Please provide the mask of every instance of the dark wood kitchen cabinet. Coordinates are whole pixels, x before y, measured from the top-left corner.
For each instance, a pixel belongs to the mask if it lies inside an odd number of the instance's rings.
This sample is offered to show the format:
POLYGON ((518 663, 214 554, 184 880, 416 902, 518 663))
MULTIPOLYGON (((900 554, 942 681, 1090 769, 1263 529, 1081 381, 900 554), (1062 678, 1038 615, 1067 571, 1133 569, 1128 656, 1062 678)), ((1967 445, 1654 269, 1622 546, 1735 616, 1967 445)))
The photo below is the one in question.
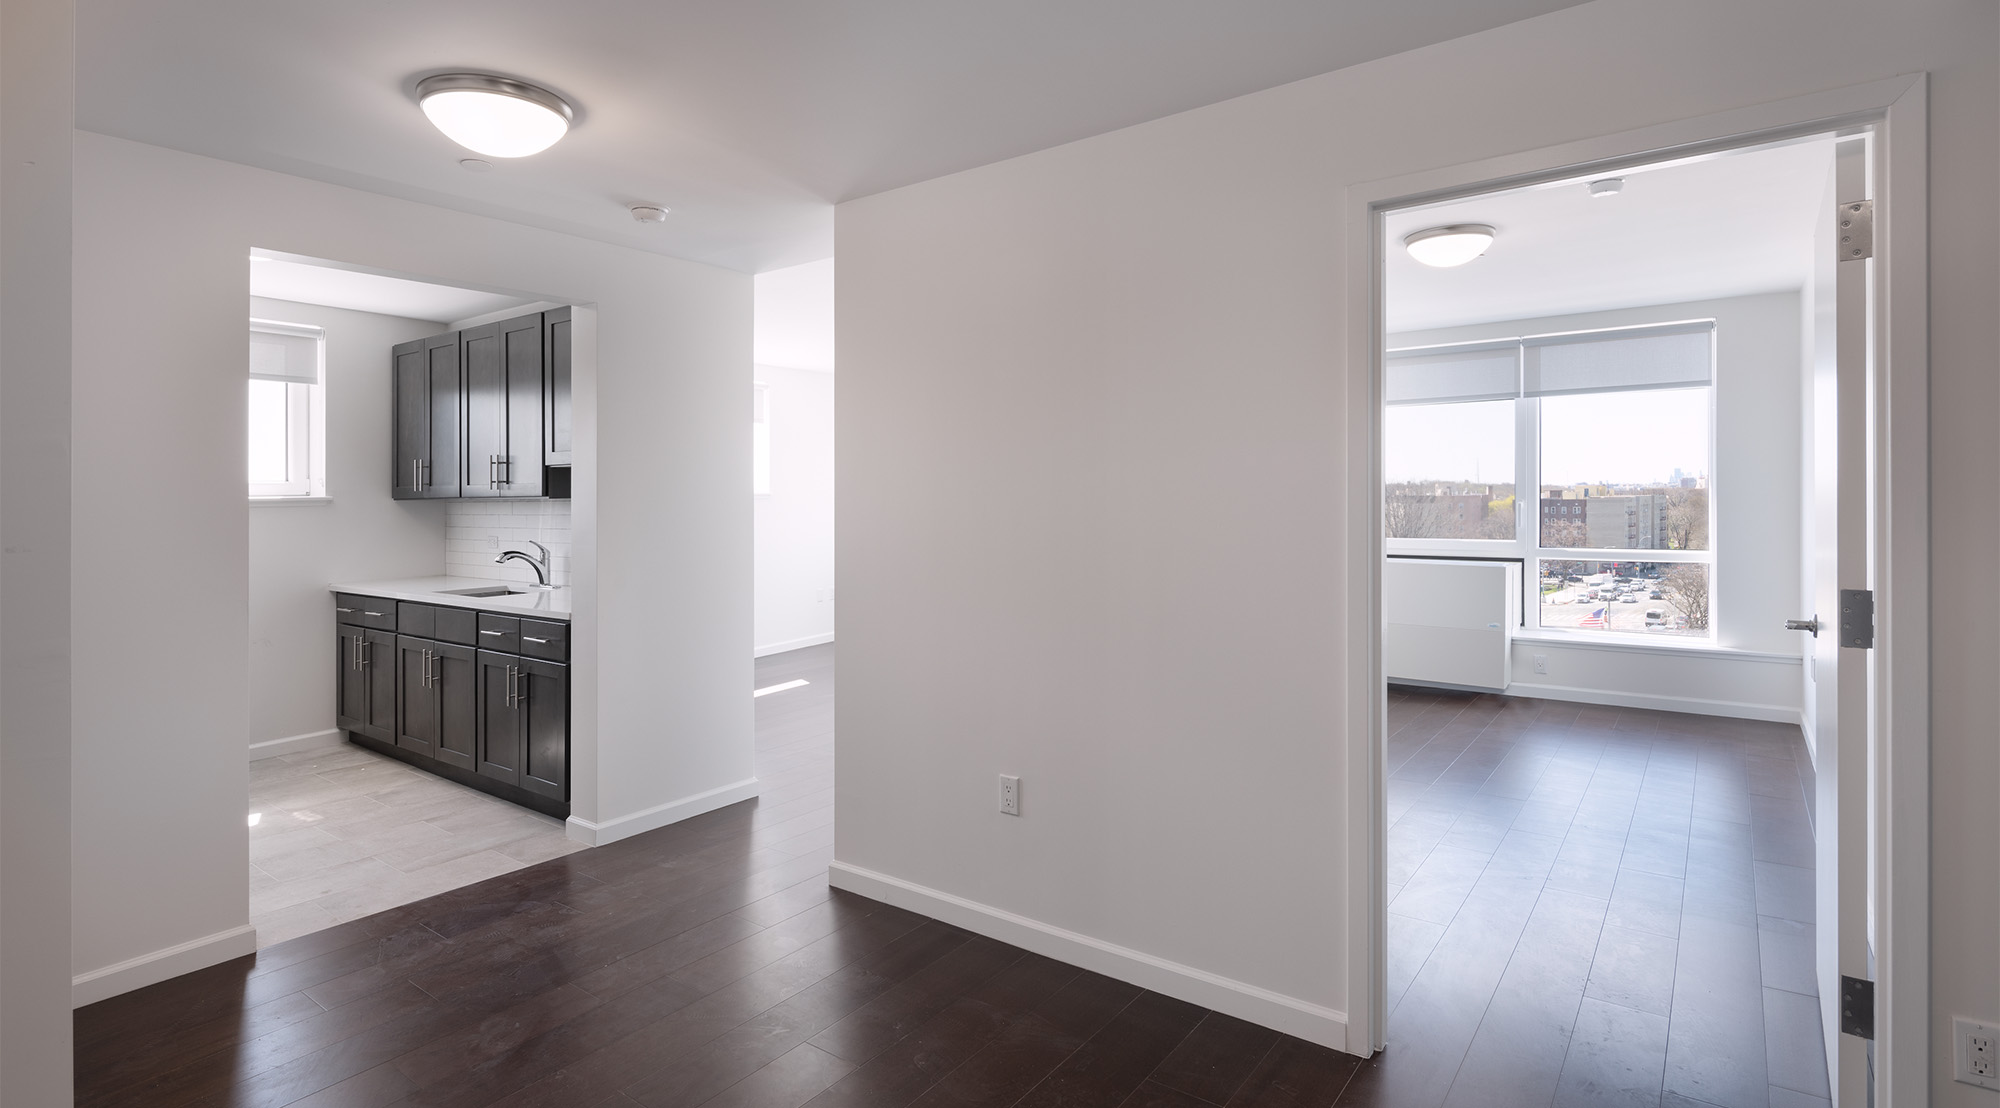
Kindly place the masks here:
POLYGON ((392 350, 394 424, 393 493, 397 499, 569 497, 571 456, 571 310, 565 307, 400 344, 392 350))
POLYGON ((461 496, 462 467, 460 343, 454 333, 398 344, 392 351, 394 405, 393 416, 393 496, 398 499, 443 499, 461 496))
POLYGON ((568 666, 522 656, 481 651, 479 655, 480 710, 479 773, 544 797, 567 797, 568 730, 568 666))
POLYGON ((465 497, 540 497, 543 491, 545 365, 543 355, 543 317, 540 313, 460 332, 464 366, 466 429, 466 468, 465 497))
POLYGON ((352 742, 502 798, 560 817, 568 815, 569 706, 568 623, 443 605, 432 605, 343 593, 336 596, 338 643, 337 718, 352 742))
POLYGON ((473 768, 478 736, 475 648, 428 639, 397 636, 397 747, 468 771, 473 768))
POLYGON ((396 684, 393 670, 394 634, 348 623, 338 625, 337 727, 384 742, 394 742, 396 684))

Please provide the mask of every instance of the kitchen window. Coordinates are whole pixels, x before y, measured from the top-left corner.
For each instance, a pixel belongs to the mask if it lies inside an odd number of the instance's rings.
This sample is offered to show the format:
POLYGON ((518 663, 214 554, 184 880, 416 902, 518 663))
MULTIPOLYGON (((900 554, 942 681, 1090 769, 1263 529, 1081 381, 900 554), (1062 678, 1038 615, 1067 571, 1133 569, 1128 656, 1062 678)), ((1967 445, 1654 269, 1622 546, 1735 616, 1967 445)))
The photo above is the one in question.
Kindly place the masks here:
POLYGON ((1389 554, 1519 559, 1522 563, 1528 628, 1563 634, 1623 633, 1705 639, 1712 635, 1712 524, 1714 322, 1699 321, 1394 350, 1387 353, 1384 428, 1384 523, 1389 554))
POLYGON ((253 319, 250 323, 247 411, 248 496, 258 499, 312 498, 325 496, 323 364, 325 335, 320 327, 253 319))

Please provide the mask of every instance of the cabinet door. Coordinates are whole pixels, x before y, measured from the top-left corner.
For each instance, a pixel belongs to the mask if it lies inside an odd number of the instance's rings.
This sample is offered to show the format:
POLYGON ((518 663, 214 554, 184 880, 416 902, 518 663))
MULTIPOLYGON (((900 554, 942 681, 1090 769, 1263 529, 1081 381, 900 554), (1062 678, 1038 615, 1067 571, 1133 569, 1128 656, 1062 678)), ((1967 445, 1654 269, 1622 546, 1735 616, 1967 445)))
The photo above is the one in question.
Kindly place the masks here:
POLYGON ((397 499, 419 498, 423 495, 423 467, 431 458, 431 426, 429 370, 423 340, 414 340, 392 347, 393 426, 392 495, 397 499))
POLYGON ((523 756, 519 784, 530 791, 560 800, 567 799, 567 774, 569 755, 568 666, 525 657, 517 662, 522 675, 517 681, 519 692, 519 709, 523 715, 523 756))
POLYGON ((504 439, 500 448, 499 480, 500 495, 510 497, 539 497, 543 495, 544 423, 544 377, 543 324, 541 312, 498 324, 505 385, 504 439))
POLYGON ((434 641, 430 646, 433 652, 432 662, 433 686, 438 699, 439 725, 435 755, 438 761, 466 770, 476 770, 479 746, 478 710, 479 706, 477 654, 473 648, 434 641))
POLYGON ((363 628, 343 624, 337 626, 337 727, 345 731, 366 732, 369 706, 367 672, 361 662, 365 632, 363 628))
POLYGON ((545 464, 552 466, 572 465, 571 374, 571 309, 566 307, 544 313, 544 358, 546 367, 544 409, 545 464))
POLYGON ((429 451, 423 462, 423 496, 427 498, 458 498, 469 476, 464 469, 461 355, 458 333, 447 333, 424 340, 424 354, 428 380, 429 451))
POLYGON ((396 734, 396 637, 392 632, 363 628, 362 662, 365 669, 368 690, 366 725, 361 731, 384 742, 394 742, 396 734))
POLYGON ((498 324, 490 324, 459 332, 464 396, 465 433, 463 497, 494 497, 500 494, 499 473, 502 456, 506 450, 507 391, 498 324))
POLYGON ((396 745, 417 754, 433 756, 437 746, 440 719, 438 691, 434 682, 434 644, 428 640, 398 635, 395 642, 396 745))
POLYGON ((520 784, 522 733, 522 713, 518 705, 519 657, 480 651, 477 656, 478 686, 478 773, 512 784, 520 784))

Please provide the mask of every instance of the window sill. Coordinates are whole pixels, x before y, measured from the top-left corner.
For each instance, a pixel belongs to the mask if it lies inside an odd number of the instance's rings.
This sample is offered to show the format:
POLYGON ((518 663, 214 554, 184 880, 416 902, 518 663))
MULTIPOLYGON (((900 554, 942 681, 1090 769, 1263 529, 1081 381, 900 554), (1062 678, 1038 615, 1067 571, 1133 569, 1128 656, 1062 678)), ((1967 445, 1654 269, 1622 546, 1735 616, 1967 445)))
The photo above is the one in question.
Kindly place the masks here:
POLYGON ((1747 661, 1794 665, 1802 664, 1803 656, 1745 650, 1714 645, 1712 641, 1678 642, 1664 638, 1648 639, 1644 641, 1621 641, 1621 634, 1567 634, 1559 632, 1517 630, 1512 637, 1512 642, 1586 649, 1597 649, 1674 656, 1702 656, 1747 661))
POLYGON ((333 503, 331 496, 291 496, 257 497, 248 497, 248 503, 252 506, 282 506, 329 505, 333 503))

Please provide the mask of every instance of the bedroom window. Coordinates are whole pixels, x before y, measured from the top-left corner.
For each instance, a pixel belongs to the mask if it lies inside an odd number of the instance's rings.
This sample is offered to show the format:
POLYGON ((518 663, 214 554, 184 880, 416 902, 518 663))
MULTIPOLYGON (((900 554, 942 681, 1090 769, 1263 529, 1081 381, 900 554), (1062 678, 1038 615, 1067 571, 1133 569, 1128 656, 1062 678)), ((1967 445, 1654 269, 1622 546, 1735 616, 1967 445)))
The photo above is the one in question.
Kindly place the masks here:
POLYGON ((248 496, 261 499, 320 497, 325 495, 324 468, 323 331, 316 327, 252 319, 249 335, 247 454, 248 496))

